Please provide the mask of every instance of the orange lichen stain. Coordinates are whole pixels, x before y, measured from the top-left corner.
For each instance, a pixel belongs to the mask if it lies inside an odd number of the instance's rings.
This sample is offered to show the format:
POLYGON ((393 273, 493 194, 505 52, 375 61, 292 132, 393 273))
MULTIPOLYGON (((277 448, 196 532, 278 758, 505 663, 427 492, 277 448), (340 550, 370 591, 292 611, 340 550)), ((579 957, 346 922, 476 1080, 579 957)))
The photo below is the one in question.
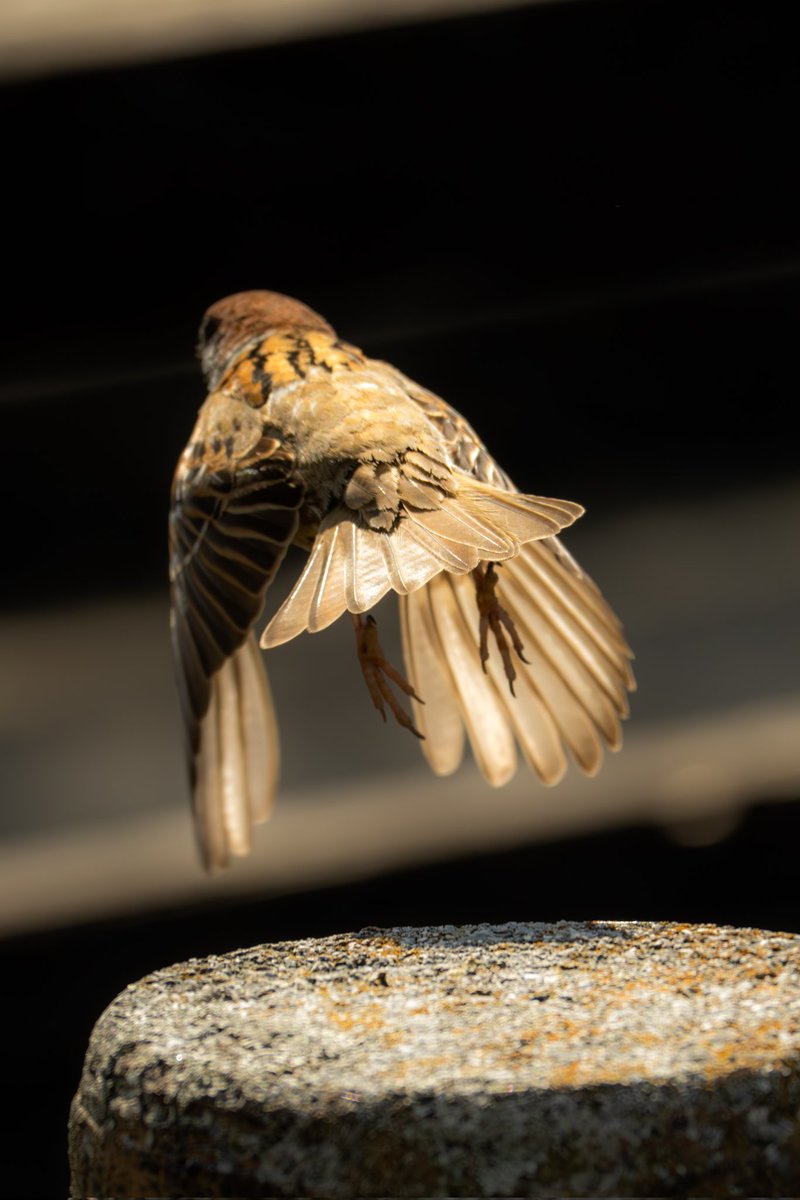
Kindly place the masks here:
POLYGON ((413 1060, 416 1068, 420 1070, 433 1070, 447 1065, 451 1063, 451 1057, 446 1055, 439 1055, 435 1056, 420 1057, 413 1060))
POLYGON ((612 986, 610 982, 603 981, 603 990, 607 995, 607 1004, 612 1005, 619 1003, 624 1003, 634 994, 642 990, 648 985, 643 981, 635 980, 616 986, 612 992, 607 990, 612 986))
POLYGON ((768 979, 773 979, 777 977, 778 973, 776 969, 766 967, 762 961, 748 968, 744 973, 748 977, 760 981, 768 979))
POLYGON ((580 1068, 581 1064, 577 1061, 573 1061, 564 1065, 552 1073, 549 1080, 550 1085, 556 1087, 564 1087, 575 1086, 580 1082, 584 1082, 584 1078, 578 1078, 581 1074, 580 1068))
POLYGON ((635 1037, 636 1042, 644 1046, 652 1046, 660 1044, 664 1040, 663 1036, 651 1032, 643 1031, 637 1033, 635 1037))
POLYGON ((409 1010, 410 1015, 428 1015, 430 1010, 427 1005, 421 1005, 416 1007, 409 1010))
POLYGON ((404 1039, 404 1035, 402 1031, 396 1030, 382 1033, 380 1040, 383 1045, 390 1048, 399 1045, 404 1039))
POLYGON ((346 1012, 339 1012, 332 1007, 327 1010, 326 1015, 330 1022, 345 1033, 351 1031, 376 1033, 384 1031, 385 1023, 377 1008, 373 1010, 354 1016, 346 1012))
MULTIPOLYGON (((399 1060, 391 1064, 390 1073, 394 1082, 404 1079, 411 1073, 416 1079, 422 1074, 431 1072, 448 1067, 452 1069, 454 1065, 452 1057, 445 1055, 438 1055, 399 1060)), ((459 1068, 464 1064, 458 1063, 459 1068)))
POLYGON ((558 1028, 546 1030, 542 1035, 547 1041, 562 1041, 579 1035, 583 1036, 585 1032, 585 1026, 577 1022, 567 1018, 562 1018, 558 1023, 558 1028))
MULTIPOLYGON (((705 1048, 709 1060, 703 1069, 705 1076, 715 1078, 734 1070, 758 1068, 775 1062, 776 1054, 783 1050, 787 1031, 785 1023, 776 1018, 751 1028, 732 1029, 733 1036, 723 1044, 709 1044, 705 1048)), ((797 1060, 797 1048, 786 1047, 788 1058, 797 1060)))
MULTIPOLYGON (((349 997, 345 996, 341 1000, 331 995, 330 990, 325 984, 320 984, 316 989, 316 997, 324 1003, 324 1014, 333 1025, 345 1032, 367 1032, 374 1033, 382 1031, 385 1025, 381 1006, 376 1003, 363 1007, 355 1015, 348 1011, 349 997)), ((363 993, 374 994, 374 990, 366 981, 357 990, 363 993)))
POLYGON ((386 957, 394 960, 418 957, 421 952, 420 948, 406 946, 391 938, 377 938, 364 943, 363 949, 372 959, 380 959, 386 957))
POLYGON ((708 1048, 709 1060, 703 1069, 703 1073, 709 1078, 718 1076, 723 1068, 731 1069, 735 1067, 740 1068, 747 1065, 754 1065, 753 1060, 760 1061, 763 1055, 748 1055, 742 1046, 735 1042, 721 1046, 708 1048))
POLYGON ((441 1011, 447 1013, 461 1012, 465 1010, 470 1010, 475 1007, 485 1003, 488 998, 467 993, 443 997, 437 1006, 441 1011))
POLYGON ((519 1048, 525 1050, 542 1040, 542 1032, 538 1029, 523 1030, 518 1036, 519 1048))

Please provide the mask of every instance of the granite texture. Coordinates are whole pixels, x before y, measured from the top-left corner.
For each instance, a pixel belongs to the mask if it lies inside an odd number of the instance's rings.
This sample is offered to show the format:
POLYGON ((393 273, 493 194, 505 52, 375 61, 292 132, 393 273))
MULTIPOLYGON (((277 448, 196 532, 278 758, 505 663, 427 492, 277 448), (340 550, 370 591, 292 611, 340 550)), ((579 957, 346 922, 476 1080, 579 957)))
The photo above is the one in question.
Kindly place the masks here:
POLYGON ((800 1193, 800 936, 744 929, 610 922, 388 929, 259 947, 164 968, 130 986, 105 1011, 94 1030, 69 1121, 73 1196, 598 1196, 785 1196, 800 1193))

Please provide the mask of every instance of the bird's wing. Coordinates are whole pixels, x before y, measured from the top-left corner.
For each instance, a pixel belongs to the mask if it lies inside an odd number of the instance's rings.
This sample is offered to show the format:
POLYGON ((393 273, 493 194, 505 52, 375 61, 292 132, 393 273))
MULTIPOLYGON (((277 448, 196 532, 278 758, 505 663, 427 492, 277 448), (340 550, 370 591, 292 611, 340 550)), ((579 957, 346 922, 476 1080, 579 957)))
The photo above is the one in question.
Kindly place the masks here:
POLYGON ((369 610, 391 589, 402 596, 417 591, 442 571, 465 575, 483 561, 503 561, 516 555, 522 545, 534 539, 549 538, 576 520, 584 510, 569 501, 520 494, 490 457, 469 424, 439 398, 419 387, 389 364, 372 361, 346 373, 339 385, 340 403, 349 388, 356 406, 377 391, 398 402, 387 427, 396 446, 391 456, 379 439, 380 421, 373 417, 376 445, 359 447, 361 461, 350 477, 342 502, 324 516, 302 575, 262 635, 261 646, 272 649, 305 631, 316 632, 325 628, 346 611, 360 613, 369 610), (413 417, 407 431, 414 448, 396 449, 397 425, 409 416, 413 417), (421 420, 410 401, 419 405, 424 415, 421 420))
MULTIPOLYGON (((522 640, 528 663, 516 662, 515 696, 510 695, 496 647, 491 647, 488 675, 480 669, 476 595, 470 580, 446 572, 412 595, 400 597, 401 627, 408 680, 426 702, 424 707, 412 700, 416 726, 423 734, 422 750, 436 774, 451 774, 462 760, 465 726, 479 767, 489 783, 500 786, 512 776, 516 762, 515 739, 532 770, 547 784, 558 782, 566 768, 565 747, 583 771, 591 775, 599 769, 604 741, 613 751, 621 745, 620 719, 628 715, 627 691, 635 689, 630 652, 620 622, 594 582, 582 570, 556 536, 528 541, 503 563, 498 593, 522 640)), ((454 464, 486 484, 516 492, 511 480, 494 461, 469 423, 442 399, 396 371, 396 377, 443 436, 454 464)))
POLYGON ((593 776, 600 767, 604 742, 614 751, 621 746, 620 719, 628 715, 627 692, 635 688, 628 648, 618 619, 593 582, 578 569, 554 538, 530 542, 500 567, 498 594, 522 641, 526 661, 515 660, 517 676, 511 695, 496 645, 491 643, 487 674, 480 664, 478 613, 472 579, 444 572, 414 594, 400 597, 401 628, 408 681, 425 702, 424 706, 412 699, 415 725, 425 738, 420 747, 436 774, 451 774, 462 760, 465 727, 478 764, 488 783, 499 787, 513 775, 516 763, 515 738, 530 768, 547 784, 558 782, 566 768, 565 747, 583 772, 593 776))
POLYGON ((426 389, 389 364, 382 364, 390 372, 406 394, 416 402, 437 430, 447 448, 452 463, 460 470, 488 484, 501 489, 516 490, 511 480, 489 453, 477 433, 461 414, 440 397, 426 389))
POLYGON ((171 632, 191 778, 196 829, 204 862, 210 867, 226 865, 230 856, 249 852, 253 825, 269 816, 278 768, 277 730, 267 679, 252 629, 262 610, 265 592, 296 533, 304 494, 290 449, 279 439, 264 433, 262 420, 244 404, 232 407, 211 397, 207 402, 174 477, 170 525, 171 632))

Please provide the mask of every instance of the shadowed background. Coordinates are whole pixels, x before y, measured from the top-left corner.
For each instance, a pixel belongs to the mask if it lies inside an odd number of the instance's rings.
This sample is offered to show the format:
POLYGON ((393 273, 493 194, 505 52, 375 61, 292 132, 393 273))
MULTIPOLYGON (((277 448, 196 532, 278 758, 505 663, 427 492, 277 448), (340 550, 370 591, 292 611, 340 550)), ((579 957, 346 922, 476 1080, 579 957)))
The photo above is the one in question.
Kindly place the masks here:
MULTIPOLYGON (((794 866, 800 824, 798 483, 795 434, 800 257, 795 44, 782 6, 750 3, 572 2, 479 10, 396 4, 373 29, 357 6, 298 4, 299 26, 237 2, 227 27, 165 32, 142 5, 136 30, 121 33, 89 4, 52 1, 53 20, 26 26, 24 5, 0 18, 0 110, 6 141, 2 412, 5 563, 1 643, 0 952, 9 984, 7 1070, 27 1125, 36 1109, 37 1161, 18 1155, 8 1191, 31 1196, 65 1189, 64 1122, 92 1022, 120 988, 146 971, 184 957, 265 941, 379 924, 606 917, 705 920, 800 930, 794 866), (626 621, 640 684, 624 749, 593 782, 570 773, 556 791, 540 788, 523 768, 508 789, 490 792, 470 764, 444 783, 427 774, 412 738, 379 722, 360 678, 348 623, 269 654, 285 757, 280 803, 251 860, 208 880, 193 853, 167 633, 166 515, 171 472, 204 394, 192 350, 201 313, 220 295, 253 286, 289 292, 324 313, 343 335, 439 392, 468 417, 521 488, 581 501, 589 512, 566 540, 626 621)), ((397 653, 396 605, 378 611, 383 641, 397 653)), ((268 602, 273 608, 302 562, 295 555, 268 602)))

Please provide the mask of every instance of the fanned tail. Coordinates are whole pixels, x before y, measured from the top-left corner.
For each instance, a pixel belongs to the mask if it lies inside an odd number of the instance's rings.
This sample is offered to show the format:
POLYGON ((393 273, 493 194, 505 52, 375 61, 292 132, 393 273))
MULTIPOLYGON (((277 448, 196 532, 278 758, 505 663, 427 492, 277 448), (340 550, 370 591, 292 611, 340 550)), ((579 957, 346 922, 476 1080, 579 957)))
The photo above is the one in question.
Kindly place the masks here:
POLYGON ((419 509, 404 504, 391 531, 369 527, 358 513, 344 507, 337 508, 322 523, 300 579, 262 634, 261 646, 267 649, 281 644, 305 631, 318 632, 333 623, 344 611, 360 613, 370 609, 391 589, 403 596, 415 592, 443 571, 456 575, 467 574, 483 561, 504 561, 518 554, 522 545, 538 539, 549 538, 576 520, 584 511, 578 504, 506 491, 465 476, 459 482, 457 495, 443 497, 435 508, 419 509))
POLYGON ((279 771, 279 743, 273 704, 264 666, 254 635, 250 634, 244 643, 211 679, 210 705, 201 722, 194 799, 201 853, 207 867, 227 866, 231 856, 243 856, 251 851, 253 826, 266 820, 271 811, 279 771))
POLYGON ((516 767, 516 742, 531 769, 548 785, 559 781, 567 767, 566 748, 584 773, 594 775, 601 765, 604 744, 616 751, 621 745, 620 719, 628 714, 627 692, 635 687, 630 661, 632 656, 615 615, 593 582, 583 573, 555 538, 528 542, 516 557, 505 561, 499 573, 498 597, 515 624, 529 662, 516 661, 515 694, 511 695, 497 648, 492 646, 485 675, 480 666, 478 613, 473 579, 464 575, 441 574, 417 592, 399 598, 407 679, 426 703, 412 701, 416 726, 425 738, 420 747, 436 774, 451 774, 462 760, 465 728, 480 769, 489 783, 499 787, 512 776, 516 767))

